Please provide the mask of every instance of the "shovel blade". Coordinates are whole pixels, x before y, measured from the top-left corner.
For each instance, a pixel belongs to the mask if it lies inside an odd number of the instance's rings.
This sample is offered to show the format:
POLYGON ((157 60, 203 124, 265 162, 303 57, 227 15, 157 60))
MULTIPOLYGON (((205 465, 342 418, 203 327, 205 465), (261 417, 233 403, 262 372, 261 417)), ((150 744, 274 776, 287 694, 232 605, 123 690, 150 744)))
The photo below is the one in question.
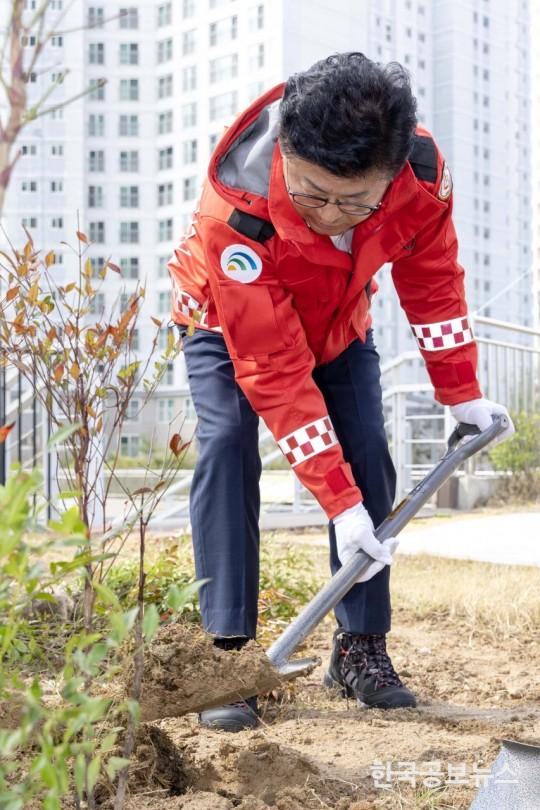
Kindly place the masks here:
POLYGON ((490 771, 485 783, 481 788, 470 807, 471 810, 535 810, 540 807, 540 746, 509 740, 502 740, 502 748, 490 771))

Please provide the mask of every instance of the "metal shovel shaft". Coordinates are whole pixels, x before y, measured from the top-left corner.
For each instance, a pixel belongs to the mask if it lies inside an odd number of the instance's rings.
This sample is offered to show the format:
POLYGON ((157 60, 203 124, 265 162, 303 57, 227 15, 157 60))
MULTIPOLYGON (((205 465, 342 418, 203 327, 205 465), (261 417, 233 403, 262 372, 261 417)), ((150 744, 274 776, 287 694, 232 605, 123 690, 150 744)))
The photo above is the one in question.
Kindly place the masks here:
MULTIPOLYGON (((490 427, 461 443, 459 439, 471 434, 470 426, 459 425, 448 441, 448 450, 436 466, 409 494, 390 514, 376 530, 375 535, 381 542, 390 537, 395 537, 419 510, 450 476, 462 462, 484 448, 508 426, 508 420, 503 416, 497 416, 490 427)), ((369 564, 373 561, 371 557, 362 551, 358 551, 331 579, 308 604, 267 651, 267 655, 278 670, 288 665, 288 658, 306 637, 350 589, 369 564)))

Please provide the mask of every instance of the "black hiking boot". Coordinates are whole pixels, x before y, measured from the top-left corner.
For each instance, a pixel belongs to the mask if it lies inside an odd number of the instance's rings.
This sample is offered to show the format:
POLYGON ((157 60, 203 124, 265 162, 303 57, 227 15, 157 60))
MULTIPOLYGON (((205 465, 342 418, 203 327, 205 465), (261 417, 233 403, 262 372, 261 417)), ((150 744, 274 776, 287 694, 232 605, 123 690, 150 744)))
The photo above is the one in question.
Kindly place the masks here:
MULTIPOLYGON (((199 725, 203 727, 230 732, 238 732, 243 730, 255 728, 259 723, 258 702, 256 696, 245 700, 240 700, 233 703, 203 711, 199 715, 199 725)), ((224 638, 216 637, 213 644, 223 650, 240 650, 249 639, 245 637, 230 637, 224 638)))
POLYGON ((338 627, 334 635, 334 646, 328 670, 323 682, 326 687, 340 689, 344 697, 356 698, 358 704, 365 707, 391 709, 389 708, 416 707, 416 699, 413 693, 405 687, 395 671, 386 649, 386 638, 384 634, 353 635, 338 627))

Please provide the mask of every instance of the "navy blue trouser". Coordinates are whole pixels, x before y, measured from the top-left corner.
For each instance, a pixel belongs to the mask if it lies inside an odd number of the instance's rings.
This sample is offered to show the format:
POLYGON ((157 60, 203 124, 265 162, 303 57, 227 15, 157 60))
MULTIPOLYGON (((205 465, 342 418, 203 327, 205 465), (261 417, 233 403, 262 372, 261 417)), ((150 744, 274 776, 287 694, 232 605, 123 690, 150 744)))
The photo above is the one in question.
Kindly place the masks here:
MULTIPOLYGON (((196 434, 199 452, 191 489, 190 505, 196 576, 211 579, 199 592, 204 629, 216 635, 256 637, 259 576, 259 483, 261 464, 258 449, 258 417, 234 379, 234 369, 221 334, 198 330, 188 337, 182 329, 184 349, 191 392, 198 419, 196 434)), ((370 329, 365 344, 356 339, 337 359, 314 369, 313 377, 324 397, 332 423, 375 526, 379 525, 391 509, 395 492, 395 471, 390 457, 383 423, 379 360, 370 329)), ((390 628, 389 567, 385 568, 368 582, 355 585, 336 607, 335 614, 339 624, 351 633, 386 633, 390 628)), ((329 522, 330 563, 333 574, 340 566, 336 551, 334 526, 329 522)))

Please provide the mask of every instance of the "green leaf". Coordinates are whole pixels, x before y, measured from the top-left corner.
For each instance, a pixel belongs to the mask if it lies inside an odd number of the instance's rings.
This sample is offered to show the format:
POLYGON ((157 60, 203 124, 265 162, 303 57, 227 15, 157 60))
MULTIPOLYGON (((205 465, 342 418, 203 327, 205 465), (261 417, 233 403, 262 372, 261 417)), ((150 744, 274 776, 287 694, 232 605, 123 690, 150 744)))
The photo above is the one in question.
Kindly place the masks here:
POLYGON ((98 779, 101 767, 101 756, 99 755, 95 757, 90 763, 87 770, 87 788, 90 793, 92 793, 98 779))
POLYGON ((119 599, 113 590, 107 586, 98 582, 94 583, 94 588, 100 599, 105 605, 117 608, 121 607, 120 606, 119 599))
POLYGON ((75 534, 80 535, 86 538, 87 530, 86 526, 80 517, 78 506, 73 506, 62 513, 59 520, 49 520, 49 528, 50 528, 64 535, 71 535, 75 534))
POLYGON ((106 766, 106 770, 107 774, 111 780, 114 780, 118 772, 125 767, 129 766, 130 760, 123 757, 111 756, 108 760, 106 766))
POLYGON ((114 748, 118 734, 119 732, 115 731, 106 735, 101 742, 99 750, 103 754, 108 753, 114 748))
POLYGON ((137 723, 139 722, 140 718, 140 704, 135 700, 131 698, 127 698, 125 702, 126 706, 131 718, 137 723))
POLYGON ((154 604, 150 604, 145 607, 143 621, 143 633, 146 641, 150 641, 158 628, 160 619, 156 606, 154 604))
POLYGON ((56 497, 59 500, 77 499, 81 497, 82 494, 80 490, 65 490, 58 493, 56 497))
POLYGON ((210 580, 206 578, 188 584, 181 587, 173 584, 169 589, 166 598, 167 605, 174 611, 179 611, 187 604, 192 601, 197 594, 200 588, 210 580))
POLYGON ((80 799, 83 799, 85 790, 85 786, 86 764, 84 754, 80 753, 75 757, 74 770, 74 775, 77 794, 80 799))
POLYGON ((138 608, 136 607, 124 613, 113 613, 109 618, 109 622, 111 626, 113 639, 119 643, 121 643, 126 637, 132 628, 138 613, 138 608))
POLYGON ((62 443, 83 426, 79 421, 74 423, 69 423, 62 426, 57 432, 50 436, 46 448, 51 449, 57 445, 62 443))

